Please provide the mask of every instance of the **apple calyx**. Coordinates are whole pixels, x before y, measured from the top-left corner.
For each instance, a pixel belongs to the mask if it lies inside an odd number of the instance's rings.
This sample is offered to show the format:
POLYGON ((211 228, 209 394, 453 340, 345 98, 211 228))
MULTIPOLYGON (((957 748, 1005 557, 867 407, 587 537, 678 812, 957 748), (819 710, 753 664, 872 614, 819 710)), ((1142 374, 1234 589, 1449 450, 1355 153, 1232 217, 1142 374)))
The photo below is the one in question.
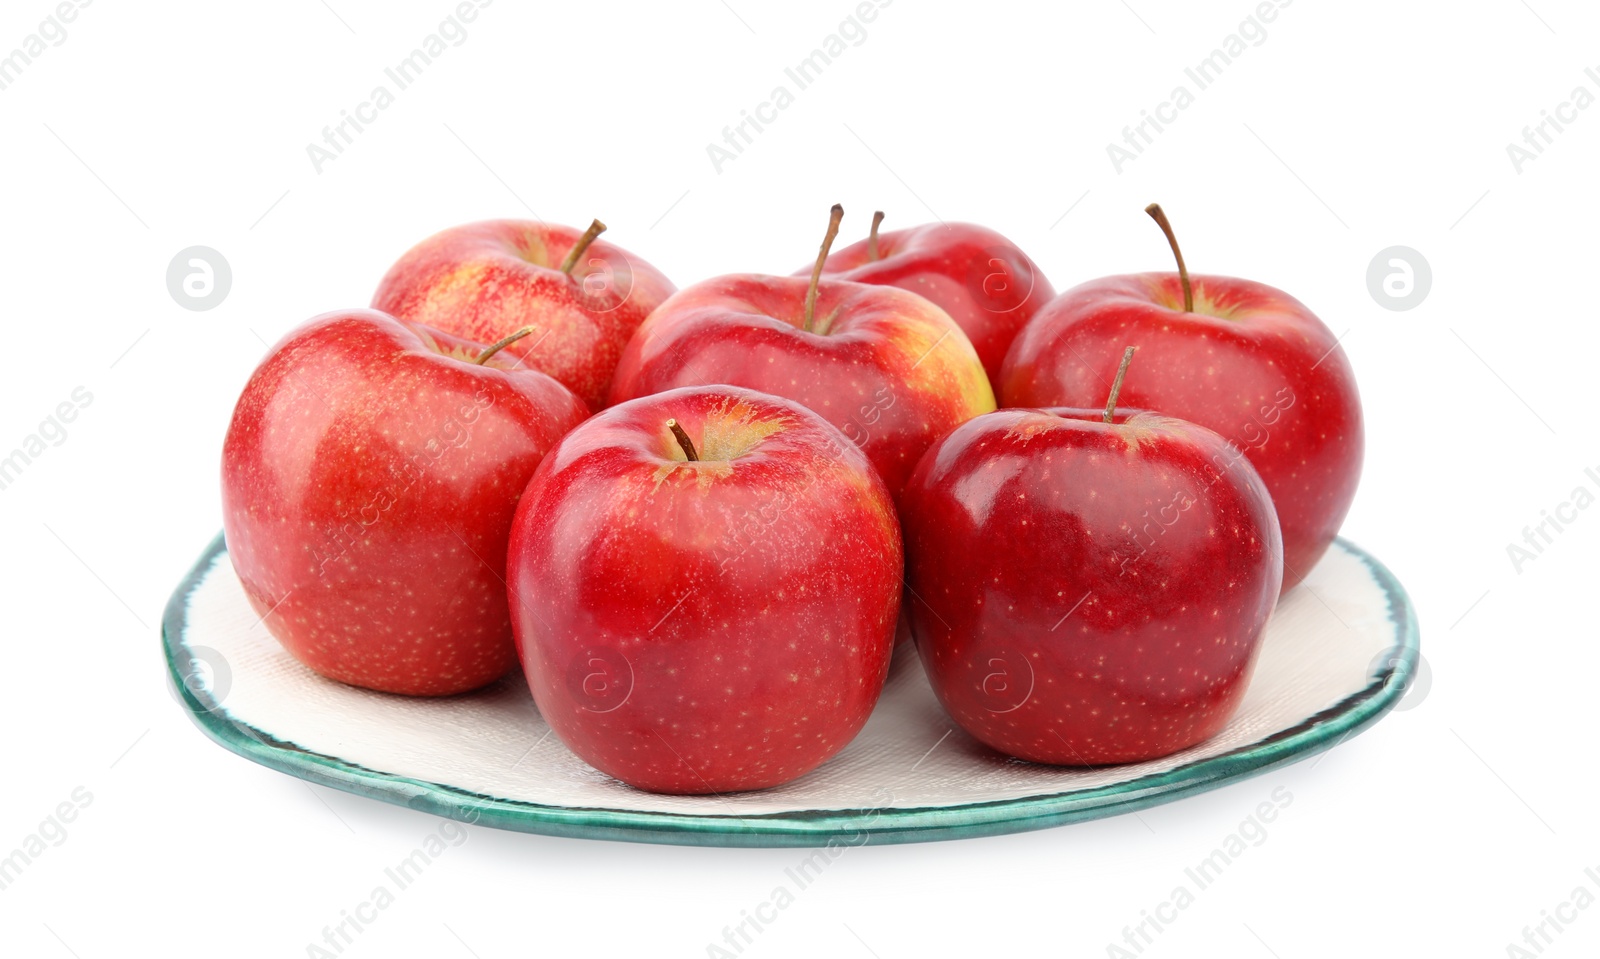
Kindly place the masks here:
POLYGON ((1145 211, 1156 222, 1166 236, 1175 258, 1184 297, 1184 313, 1193 312, 1194 299, 1190 281, 1182 253, 1172 227, 1160 205, 1155 202, 1145 207, 1145 211))
POLYGON ((819 251, 811 277, 804 306, 802 329, 807 332, 812 331, 818 287, 825 263, 833 242, 837 235, 844 211, 841 204, 834 204, 831 209, 828 229, 819 251))
MULTIPOLYGON (((1137 350, 1137 346, 1128 346, 1125 350, 1110 390, 1108 399, 1103 418, 1105 424, 1113 423, 1114 413, 1117 399, 1126 373, 1137 350)), ((1155 207, 1158 211, 1160 207, 1155 207)))
POLYGON ((879 210, 874 213, 868 240, 869 260, 876 261, 881 259, 878 240, 879 228, 885 216, 884 211, 879 210))
POLYGON ((560 271, 569 276, 582 255, 600 234, 606 231, 607 227, 600 219, 594 219, 589 227, 580 237, 571 249, 560 267, 560 271))
POLYGON ((493 344, 487 347, 471 361, 477 365, 483 365, 493 356, 504 348, 534 332, 535 328, 531 326, 525 326, 493 344))
POLYGON ((699 462, 699 457, 690 437, 675 418, 670 418, 666 421, 666 425, 676 440, 689 462, 699 462))

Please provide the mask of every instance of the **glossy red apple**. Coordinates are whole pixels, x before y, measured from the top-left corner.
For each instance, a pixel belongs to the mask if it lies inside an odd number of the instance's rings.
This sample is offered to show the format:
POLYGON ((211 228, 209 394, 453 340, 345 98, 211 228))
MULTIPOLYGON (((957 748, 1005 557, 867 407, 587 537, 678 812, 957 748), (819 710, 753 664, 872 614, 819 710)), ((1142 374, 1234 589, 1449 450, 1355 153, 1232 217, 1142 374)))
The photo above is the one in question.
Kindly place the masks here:
POLYGON ((568 434, 545 459, 527 487, 512 530, 508 575, 518 647, 539 712, 562 741, 594 767, 639 788, 663 793, 723 793, 774 786, 805 774, 842 749, 864 724, 883 687, 895 632, 903 560, 899 529, 887 491, 860 451, 826 421, 796 403, 755 392, 722 386, 673 390, 611 407, 568 434))
POLYGON ((788 397, 820 414, 860 446, 895 496, 924 450, 940 436, 974 416, 994 408, 993 392, 969 341, 948 315, 925 299, 893 287, 817 278, 843 210, 836 205, 812 280, 751 274, 716 277, 680 291, 654 312, 625 348, 610 391, 612 404, 687 385, 730 384, 788 397))
POLYGON ((587 232, 543 222, 494 220, 450 228, 413 247, 391 267, 374 296, 372 306, 393 315, 485 343, 493 343, 528 325, 536 332, 508 349, 513 356, 561 381, 596 409, 603 403, 620 351, 644 318, 675 290, 673 284, 652 266, 620 248, 595 239, 606 227, 596 219, 587 232))
MULTIPOLYGON (((877 212, 868 238, 829 255, 824 274, 826 278, 894 286, 924 296, 951 316, 972 343, 992 383, 997 382, 1004 357, 1017 333, 1056 292, 1037 265, 1012 242, 993 230, 967 223, 938 223, 878 234, 883 213, 877 212)), ((794 275, 810 275, 810 266, 794 275)))
POLYGON ((929 449, 908 485, 902 506, 914 634, 928 678, 949 715, 972 736, 1003 753, 1034 762, 1077 766, 1132 762, 1163 756, 1205 740, 1222 728, 1241 700, 1281 583, 1281 538, 1268 494, 1256 472, 1220 436, 1198 425, 1148 412, 1088 410, 1084 409, 1002 409, 967 423, 929 449))
POLYGON ((556 381, 476 344, 365 309, 319 315, 282 339, 252 375, 236 406, 224 444, 221 476, 226 549, 252 606, 285 649, 316 672, 341 682, 394 693, 445 696, 494 682, 516 664, 504 583, 505 552, 518 497, 547 449, 588 414, 584 403, 556 381))
POLYGON ((1120 402, 1199 423, 1219 433, 1249 458, 1273 497, 1284 540, 1285 589, 1302 580, 1333 541, 1354 497, 1362 463, 1364 435, 1359 397, 1351 367, 1334 334, 1303 304, 1280 290, 1244 279, 1189 275, 1163 215, 1153 204, 1150 211, 1168 234, 1180 271, 1107 277, 1067 290, 1044 308, 1012 345, 998 386, 1002 403, 1017 407, 1094 405, 1106 392, 1105 375, 1126 343, 1140 347, 1139 360, 1129 373, 1120 402))

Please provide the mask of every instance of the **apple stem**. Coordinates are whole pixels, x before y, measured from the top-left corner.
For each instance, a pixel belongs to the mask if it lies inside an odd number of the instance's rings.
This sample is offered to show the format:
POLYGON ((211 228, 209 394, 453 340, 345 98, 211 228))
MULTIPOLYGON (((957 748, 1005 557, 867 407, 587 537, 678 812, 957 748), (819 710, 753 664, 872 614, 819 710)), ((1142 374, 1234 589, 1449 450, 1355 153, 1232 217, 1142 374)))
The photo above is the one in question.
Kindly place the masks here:
POLYGON ((1127 371, 1138 347, 1129 345, 1125 350, 1110 390, 1108 401, 1104 414, 1104 422, 1108 424, 1112 423, 1117 400, 1127 371))
POLYGON ((533 333, 535 328, 527 325, 484 349, 473 361, 476 365, 483 365, 494 355, 511 344, 533 333))
POLYGON ((1155 202, 1145 207, 1145 212, 1152 217, 1164 233, 1175 257, 1184 297, 1184 312, 1193 312, 1193 295, 1191 284, 1182 253, 1172 227, 1160 205, 1155 202))
POLYGON ((831 209, 829 227, 820 248, 811 278, 804 306, 803 323, 802 328, 809 333, 812 328, 819 282, 832 244, 837 235, 844 211, 841 204, 835 204, 831 209))
POLYGON ((868 240, 869 246, 869 260, 876 261, 880 259, 878 235, 881 223, 885 217, 885 213, 881 210, 874 213, 868 240))
POLYGON ((561 272, 570 276, 579 259, 588 248, 600 234, 606 231, 607 227, 602 221, 595 219, 571 249, 560 268, 561 272))
POLYGON ((699 462, 699 456, 690 438, 675 418, 669 418, 666 424, 684 453, 689 462, 699 462))

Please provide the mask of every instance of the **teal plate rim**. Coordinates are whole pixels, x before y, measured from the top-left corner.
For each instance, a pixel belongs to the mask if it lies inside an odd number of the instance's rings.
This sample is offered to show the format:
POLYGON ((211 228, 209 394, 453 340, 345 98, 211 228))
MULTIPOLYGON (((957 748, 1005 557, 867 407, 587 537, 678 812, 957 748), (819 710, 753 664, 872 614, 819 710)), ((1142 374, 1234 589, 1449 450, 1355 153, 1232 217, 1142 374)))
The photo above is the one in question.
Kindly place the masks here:
POLYGON ((1419 665, 1420 633, 1414 608, 1402 585, 1378 559, 1341 537, 1336 542, 1367 567, 1386 594, 1395 641, 1365 688, 1297 724, 1244 746, 1165 771, 1105 786, 1037 796, 936 807, 796 811, 757 815, 711 815, 555 806, 505 799, 383 772, 285 742, 228 715, 202 691, 185 684, 178 662, 186 628, 189 596, 226 551, 220 532, 174 591, 164 612, 161 629, 168 685, 198 727, 220 746, 261 765, 315 783, 455 820, 515 831, 575 838, 704 846, 793 847, 906 843, 981 837, 1041 829, 1132 812, 1217 788, 1317 755, 1370 727, 1400 701, 1419 665))

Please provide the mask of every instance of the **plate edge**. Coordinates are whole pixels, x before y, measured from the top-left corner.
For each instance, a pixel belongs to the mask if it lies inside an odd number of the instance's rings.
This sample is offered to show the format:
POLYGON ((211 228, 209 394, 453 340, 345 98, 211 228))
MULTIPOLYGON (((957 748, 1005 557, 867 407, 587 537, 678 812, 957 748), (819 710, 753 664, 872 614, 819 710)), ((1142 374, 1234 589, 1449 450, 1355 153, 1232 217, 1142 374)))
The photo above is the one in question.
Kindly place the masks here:
POLYGON ((642 812, 589 807, 558 807, 485 796, 454 787, 385 773, 279 741, 202 700, 184 680, 177 663, 191 594, 226 551, 223 533, 218 533, 173 592, 164 611, 161 630, 168 685, 202 733, 225 749, 261 765, 312 782, 459 821, 518 831, 567 837, 687 845, 763 847, 828 847, 962 839, 1035 830, 1135 811, 1210 790, 1315 756, 1370 728, 1399 702, 1416 671, 1420 652, 1420 630, 1413 603, 1393 573, 1371 554, 1340 536, 1335 542, 1364 564, 1387 596, 1389 618, 1400 632, 1386 665, 1364 688, 1295 726, 1237 749, 1145 777, 1089 790, 940 807, 840 810, 802 817, 790 812, 745 816, 642 812), (839 841, 847 831, 855 841, 839 841))

